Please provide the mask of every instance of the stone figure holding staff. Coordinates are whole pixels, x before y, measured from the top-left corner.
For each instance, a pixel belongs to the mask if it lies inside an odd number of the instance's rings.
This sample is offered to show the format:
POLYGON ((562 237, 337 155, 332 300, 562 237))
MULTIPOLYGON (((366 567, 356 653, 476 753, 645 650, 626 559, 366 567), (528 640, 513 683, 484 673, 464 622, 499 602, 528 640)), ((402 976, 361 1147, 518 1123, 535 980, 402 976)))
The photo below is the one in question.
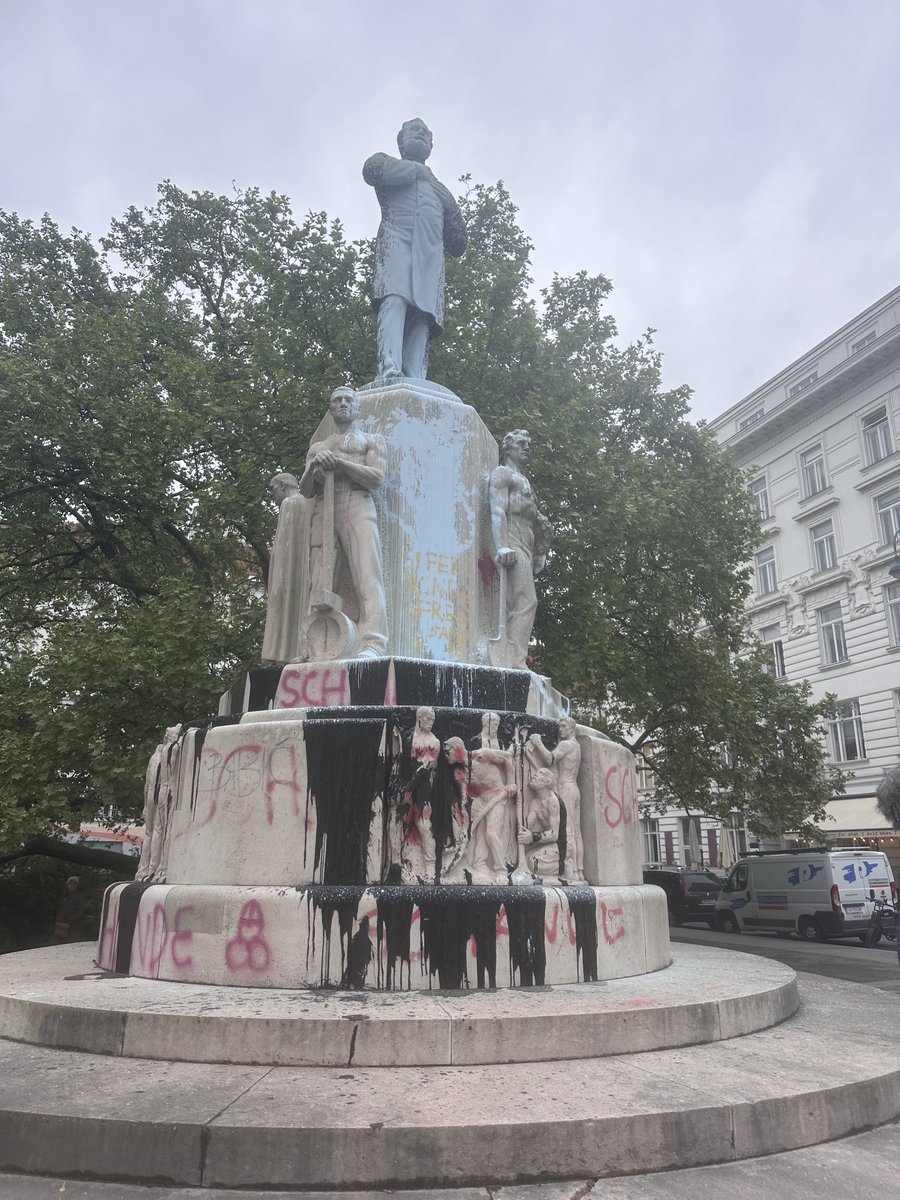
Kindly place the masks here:
POLYGON ((538 509, 536 499, 525 471, 531 456, 531 438, 527 430, 513 430, 503 437, 500 449, 500 465, 491 472, 489 487, 492 532, 496 549, 496 561, 500 574, 499 632, 492 642, 492 658, 497 666, 525 667, 537 604, 534 577, 544 566, 549 549, 550 522, 538 509))
POLYGON ((329 408, 338 432, 310 446, 299 486, 300 493, 314 500, 309 537, 309 606, 303 629, 308 660, 344 657, 379 657, 387 649, 387 621, 380 538, 372 492, 384 481, 386 448, 383 437, 356 428, 360 407, 352 388, 338 388, 332 395, 329 408))
POLYGON ((461 212, 449 189, 438 181, 426 163, 434 144, 431 132, 419 117, 405 122, 398 135, 399 159, 381 152, 371 156, 363 166, 363 178, 374 188, 383 214, 376 241, 372 302, 377 314, 378 381, 387 382, 401 377, 426 378, 428 340, 441 334, 443 322, 444 279, 444 251, 458 258, 466 251, 467 235, 461 212))

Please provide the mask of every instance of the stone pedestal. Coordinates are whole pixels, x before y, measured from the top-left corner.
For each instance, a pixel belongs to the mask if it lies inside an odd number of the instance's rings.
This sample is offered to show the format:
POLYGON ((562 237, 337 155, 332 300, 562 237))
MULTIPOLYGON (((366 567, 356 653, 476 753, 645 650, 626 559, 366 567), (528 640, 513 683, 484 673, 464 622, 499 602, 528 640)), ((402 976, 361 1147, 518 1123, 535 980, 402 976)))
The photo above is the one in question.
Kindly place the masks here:
MULTIPOLYGON (((384 483, 374 494, 378 514, 387 601, 390 652, 398 656, 470 663, 489 663, 488 639, 496 630, 497 574, 493 559, 486 481, 498 461, 498 444, 474 409, 431 381, 407 379, 386 387, 370 387, 359 392, 361 428, 384 436, 387 447, 387 469, 384 483)), ((336 431, 330 414, 320 424, 311 440, 320 441, 336 431)))

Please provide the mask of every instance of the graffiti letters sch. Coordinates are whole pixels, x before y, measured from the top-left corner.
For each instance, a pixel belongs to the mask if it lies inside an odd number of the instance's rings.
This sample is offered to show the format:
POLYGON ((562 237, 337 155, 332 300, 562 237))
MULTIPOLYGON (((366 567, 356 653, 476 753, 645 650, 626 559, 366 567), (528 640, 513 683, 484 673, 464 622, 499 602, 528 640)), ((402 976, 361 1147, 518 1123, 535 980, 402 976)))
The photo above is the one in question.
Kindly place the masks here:
POLYGON ((604 778, 604 803, 603 808, 604 818, 608 826, 614 829, 623 823, 629 825, 638 822, 638 803, 635 773, 633 769, 615 764, 607 769, 604 778))

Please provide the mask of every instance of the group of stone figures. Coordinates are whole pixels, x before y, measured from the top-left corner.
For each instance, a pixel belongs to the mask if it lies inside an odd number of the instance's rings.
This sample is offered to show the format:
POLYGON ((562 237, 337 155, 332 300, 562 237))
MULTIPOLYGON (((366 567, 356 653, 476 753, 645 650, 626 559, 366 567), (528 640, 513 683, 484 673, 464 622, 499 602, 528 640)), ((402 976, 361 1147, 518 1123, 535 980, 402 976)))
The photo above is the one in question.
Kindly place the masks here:
POLYGON ((433 732, 435 713, 430 707, 419 707, 410 750, 411 778, 398 781, 390 790, 387 881, 411 884, 569 884, 584 883, 578 776, 581 759, 574 718, 564 717, 559 723, 559 741, 551 751, 539 734, 521 730, 511 747, 503 747, 498 739, 500 715, 489 711, 482 716, 482 733, 468 749, 461 738, 453 735, 442 744, 433 732))
MULTIPOLYGON (((373 492, 384 480, 388 450, 383 437, 358 428, 359 402, 351 388, 338 388, 331 397, 330 410, 337 432, 310 445, 302 477, 280 472, 270 481, 270 491, 279 507, 279 519, 270 559, 267 616, 262 652, 263 661, 271 664, 382 656, 388 652, 388 629, 381 547, 373 492)), ((489 476, 491 524, 500 579, 499 626, 497 637, 509 648, 504 666, 524 668, 537 605, 534 577, 544 566, 549 549, 550 521, 540 512, 525 470, 530 459, 531 439, 526 430, 513 430, 502 439, 499 465, 489 476)))

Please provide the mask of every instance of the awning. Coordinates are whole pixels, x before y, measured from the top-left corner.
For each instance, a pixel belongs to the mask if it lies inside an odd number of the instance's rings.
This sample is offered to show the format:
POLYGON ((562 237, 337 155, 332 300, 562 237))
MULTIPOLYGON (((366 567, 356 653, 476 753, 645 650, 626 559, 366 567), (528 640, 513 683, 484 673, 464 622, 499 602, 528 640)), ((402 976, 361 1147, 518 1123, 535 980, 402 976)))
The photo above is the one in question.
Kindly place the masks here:
POLYGON ((872 797, 852 797, 831 801, 825 805, 826 818, 821 824, 821 828, 827 837, 849 833, 859 836, 883 836, 894 831, 890 822, 878 809, 876 799, 872 797))

